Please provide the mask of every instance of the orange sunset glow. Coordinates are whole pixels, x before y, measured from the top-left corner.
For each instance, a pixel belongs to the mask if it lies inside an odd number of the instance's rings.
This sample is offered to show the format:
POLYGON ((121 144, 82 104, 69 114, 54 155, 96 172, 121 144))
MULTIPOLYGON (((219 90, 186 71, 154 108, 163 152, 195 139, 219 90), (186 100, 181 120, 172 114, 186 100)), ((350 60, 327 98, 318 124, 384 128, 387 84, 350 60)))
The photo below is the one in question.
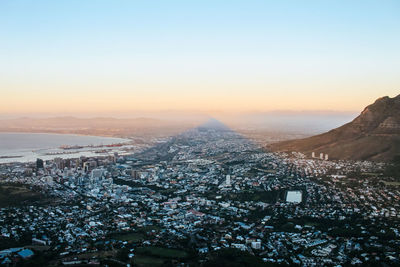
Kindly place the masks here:
POLYGON ((400 23, 396 8, 365 6, 361 8, 364 12, 350 12, 361 7, 346 2, 346 7, 337 10, 323 3, 305 4, 305 10, 279 3, 255 1, 252 5, 236 4, 228 7, 218 4, 183 3, 175 6, 160 2, 157 7, 136 3, 110 7, 106 2, 98 1, 94 7, 88 3, 79 3, 80 14, 75 13, 73 6, 64 3, 22 4, 5 1, 0 4, 3 14, 0 19, 2 33, 0 71, 0 112, 5 114, 22 113, 84 113, 176 110, 210 112, 247 112, 281 110, 316 110, 357 111, 381 95, 396 96, 400 87, 398 73, 400 58, 400 38, 393 31, 400 23), (306 8, 318 8, 319 12, 308 12, 306 8))

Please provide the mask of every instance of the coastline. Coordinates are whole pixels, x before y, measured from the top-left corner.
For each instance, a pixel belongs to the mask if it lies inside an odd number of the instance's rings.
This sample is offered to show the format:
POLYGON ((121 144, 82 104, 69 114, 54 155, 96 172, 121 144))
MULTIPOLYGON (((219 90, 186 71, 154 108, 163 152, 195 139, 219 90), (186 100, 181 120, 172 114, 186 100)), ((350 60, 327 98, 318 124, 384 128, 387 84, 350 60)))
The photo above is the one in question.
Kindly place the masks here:
POLYGON ((126 150, 131 148, 131 139, 115 137, 73 134, 26 132, 0 132, 0 163, 1 164, 20 162, 34 162, 37 158, 41 158, 45 160, 50 160, 56 157, 69 158, 78 158, 82 156, 104 156, 112 153, 126 150), (66 151, 64 147, 75 147, 74 151, 66 151))
POLYGON ((72 132, 49 131, 41 131, 43 130, 38 131, 20 130, 22 131, 9 130, 5 129, 7 130, 0 130, 0 134, 4 133, 17 134, 45 134, 64 135, 84 136, 93 137, 97 137, 112 138, 125 139, 131 141, 129 138, 116 135, 97 135, 93 133, 91 134, 77 133, 72 131, 72 132))

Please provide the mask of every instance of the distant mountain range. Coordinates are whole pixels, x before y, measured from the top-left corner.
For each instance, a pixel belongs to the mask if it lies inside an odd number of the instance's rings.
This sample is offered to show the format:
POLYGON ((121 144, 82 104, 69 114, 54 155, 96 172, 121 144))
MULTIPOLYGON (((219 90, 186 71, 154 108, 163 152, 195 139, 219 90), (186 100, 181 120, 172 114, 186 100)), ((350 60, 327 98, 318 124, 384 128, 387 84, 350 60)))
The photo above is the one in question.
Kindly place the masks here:
POLYGON ((23 117, 25 118, 9 119, 0 120, 0 132, 35 132, 60 133, 106 136, 124 137, 135 136, 149 136, 147 135, 157 136, 174 135, 197 125, 195 123, 179 122, 147 118, 118 119, 105 117, 89 118, 63 117, 39 118, 35 118, 23 117))
POLYGON ((325 133, 307 138, 303 139, 285 141, 269 145, 267 148, 273 151, 297 151, 305 153, 310 156, 313 151, 318 155, 322 153, 328 154, 330 159, 348 159, 359 160, 388 161, 392 160, 394 156, 400 154, 400 95, 393 98, 386 96, 378 99, 372 104, 366 107, 359 116, 349 123, 325 133))

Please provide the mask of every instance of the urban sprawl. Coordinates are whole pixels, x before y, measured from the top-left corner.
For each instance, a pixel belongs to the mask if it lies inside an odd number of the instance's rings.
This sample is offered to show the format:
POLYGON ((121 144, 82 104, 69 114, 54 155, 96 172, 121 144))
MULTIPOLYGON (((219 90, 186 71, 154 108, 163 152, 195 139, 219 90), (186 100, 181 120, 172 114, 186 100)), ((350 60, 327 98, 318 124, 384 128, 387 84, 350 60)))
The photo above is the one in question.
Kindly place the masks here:
POLYGON ((382 163, 328 160, 328 155, 306 155, 299 153, 271 153, 261 149, 253 142, 235 132, 225 129, 200 127, 164 140, 153 140, 156 145, 138 147, 137 152, 131 155, 117 155, 72 159, 57 158, 44 162, 39 159, 34 163, 11 163, 0 165, 0 195, 9 196, 7 202, 18 196, 29 200, 0 206, 0 264, 12 266, 25 263, 46 262, 41 266, 76 265, 143 266, 168 264, 172 266, 206 266, 224 255, 223 251, 235 251, 254 260, 254 264, 317 266, 376 265, 399 265, 400 239, 399 225, 400 217, 400 192, 397 183, 381 174, 386 166, 382 163))

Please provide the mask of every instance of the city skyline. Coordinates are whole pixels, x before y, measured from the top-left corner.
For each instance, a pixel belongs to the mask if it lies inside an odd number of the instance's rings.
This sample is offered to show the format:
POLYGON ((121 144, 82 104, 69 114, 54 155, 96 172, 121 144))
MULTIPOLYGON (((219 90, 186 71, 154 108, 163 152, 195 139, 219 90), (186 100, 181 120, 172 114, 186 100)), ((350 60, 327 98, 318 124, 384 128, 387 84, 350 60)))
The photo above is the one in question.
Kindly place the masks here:
POLYGON ((294 1, 276 2, 272 1, 220 2, 207 1, 197 2, 173 1, 152 3, 116 1, 56 1, 1 1, 0 6, 0 25, 1 43, 0 114, 28 113, 87 114, 126 113, 137 111, 162 111, 166 110, 208 112, 262 112, 274 110, 310 110, 359 111, 378 97, 398 95, 400 86, 398 75, 400 56, 400 36, 396 34, 400 24, 400 4, 395 1, 339 1, 331 2, 307 1, 301 4, 294 1))

